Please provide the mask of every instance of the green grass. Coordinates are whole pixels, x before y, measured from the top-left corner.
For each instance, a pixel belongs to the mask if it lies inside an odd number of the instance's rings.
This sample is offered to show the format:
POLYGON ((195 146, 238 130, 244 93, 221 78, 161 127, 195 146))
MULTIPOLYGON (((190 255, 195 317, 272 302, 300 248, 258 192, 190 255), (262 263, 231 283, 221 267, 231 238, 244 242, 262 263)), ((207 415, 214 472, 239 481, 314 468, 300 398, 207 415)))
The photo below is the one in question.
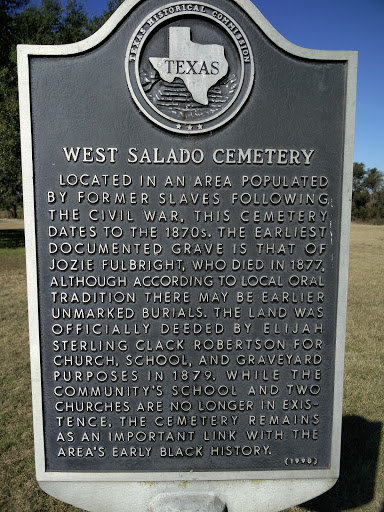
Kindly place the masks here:
MULTIPOLYGON (((339 512, 348 510, 358 512, 383 512, 384 484, 384 454, 383 445, 384 397, 383 389, 384 341, 383 317, 384 303, 384 227, 354 224, 352 228, 346 354, 341 476, 334 488, 307 504, 292 508, 290 512, 339 512)), ((62 503, 48 496, 40 490, 35 480, 34 471, 27 315, 27 308, 23 236, 20 225, 12 225, 11 221, 0 221, 0 351, 1 408, 0 467, 1 475, 0 512, 73 512, 78 509, 62 503)))

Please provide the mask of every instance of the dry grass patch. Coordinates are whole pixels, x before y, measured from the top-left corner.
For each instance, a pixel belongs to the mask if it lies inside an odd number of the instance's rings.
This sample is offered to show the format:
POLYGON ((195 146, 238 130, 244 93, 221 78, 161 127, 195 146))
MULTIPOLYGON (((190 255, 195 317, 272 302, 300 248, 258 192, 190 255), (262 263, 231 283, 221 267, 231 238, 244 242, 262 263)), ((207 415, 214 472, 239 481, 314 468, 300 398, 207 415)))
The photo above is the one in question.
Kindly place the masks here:
POLYGON ((14 219, 0 218, 0 230, 23 230, 24 228, 24 220, 22 219, 14 219))

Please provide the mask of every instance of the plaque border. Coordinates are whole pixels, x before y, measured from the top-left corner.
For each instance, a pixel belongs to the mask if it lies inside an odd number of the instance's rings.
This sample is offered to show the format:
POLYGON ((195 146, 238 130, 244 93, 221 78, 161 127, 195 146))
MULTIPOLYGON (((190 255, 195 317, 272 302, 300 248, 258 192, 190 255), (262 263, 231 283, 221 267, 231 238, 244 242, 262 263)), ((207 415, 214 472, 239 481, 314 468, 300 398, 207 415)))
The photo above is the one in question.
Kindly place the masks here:
MULTIPOLYGON (((96 33, 81 42, 63 45, 18 45, 19 90, 25 227, 28 303, 33 404, 33 417, 36 469, 36 476, 42 487, 59 498, 60 493, 55 490, 60 482, 83 483, 100 482, 159 482, 186 482, 210 485, 209 481, 224 481, 265 480, 286 482, 286 490, 290 481, 293 488, 315 479, 319 480, 318 484, 319 492, 307 495, 315 496, 333 486, 339 474, 341 437, 343 380, 346 323, 351 201, 357 70, 357 51, 346 51, 312 50, 295 45, 279 34, 254 5, 248 0, 234 0, 271 41, 280 49, 296 57, 313 60, 346 62, 346 92, 341 213, 341 226, 339 252, 338 287, 335 357, 335 370, 331 448, 331 463, 329 469, 265 470, 239 471, 221 470, 209 472, 115 472, 47 472, 45 465, 45 450, 43 430, 43 415, 38 297, 34 183, 29 58, 36 56, 67 56, 80 54, 91 50, 104 42, 123 20, 143 0, 126 0, 96 33)), ((288 506, 289 501, 285 495, 285 502, 288 506)), ((274 487, 270 481, 268 489, 274 487)), ((239 488, 243 483, 238 481, 239 488)))

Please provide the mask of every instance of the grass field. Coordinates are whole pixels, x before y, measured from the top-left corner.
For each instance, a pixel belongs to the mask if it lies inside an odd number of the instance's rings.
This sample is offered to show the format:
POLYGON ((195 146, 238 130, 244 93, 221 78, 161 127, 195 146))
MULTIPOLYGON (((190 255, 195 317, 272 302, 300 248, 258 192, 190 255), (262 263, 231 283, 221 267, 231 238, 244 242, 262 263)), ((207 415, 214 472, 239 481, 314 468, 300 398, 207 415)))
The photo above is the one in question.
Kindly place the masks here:
MULTIPOLYGON (((384 227, 353 224, 352 229, 346 355, 341 477, 335 487, 322 496, 290 511, 337 512, 346 510, 366 512, 384 512, 384 453, 383 446, 384 394, 383 370, 384 362, 384 335, 383 322, 384 300, 384 227)), ((22 224, 18 221, 0 221, 0 348, 1 408, 0 467, 1 473, 0 512, 73 512, 77 509, 54 500, 41 491, 35 481, 34 471, 27 315, 25 264, 22 224)))

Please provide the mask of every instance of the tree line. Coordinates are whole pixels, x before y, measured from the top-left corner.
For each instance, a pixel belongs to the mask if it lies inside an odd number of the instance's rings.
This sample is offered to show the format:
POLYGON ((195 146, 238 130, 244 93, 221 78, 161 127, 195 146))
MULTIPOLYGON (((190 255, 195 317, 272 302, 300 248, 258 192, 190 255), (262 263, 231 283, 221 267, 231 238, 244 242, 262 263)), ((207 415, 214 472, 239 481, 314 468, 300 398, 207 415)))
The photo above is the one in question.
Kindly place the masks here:
POLYGON ((110 16, 122 2, 122 0, 111 0, 107 3, 107 7, 100 16, 90 16, 82 0, 67 0, 64 5, 58 0, 42 0, 38 5, 30 0, 0 0, 0 208, 8 211, 12 217, 16 217, 22 205, 22 189, 18 99, 17 74, 17 44, 64 44, 76 42, 89 36, 102 26, 110 16))
MULTIPOLYGON (((40 4, 35 4, 28 0, 0 0, 0 208, 8 211, 13 217, 17 217, 22 205, 21 157, 20 150, 17 75, 16 44, 63 44, 72 43, 86 38, 103 25, 123 0, 110 0, 100 16, 90 16, 82 0, 67 0, 64 5, 58 0, 41 0, 40 4)), ((384 192, 383 173, 374 168, 368 170, 363 163, 354 163, 353 174, 352 219, 368 221, 384 221, 384 192)))

